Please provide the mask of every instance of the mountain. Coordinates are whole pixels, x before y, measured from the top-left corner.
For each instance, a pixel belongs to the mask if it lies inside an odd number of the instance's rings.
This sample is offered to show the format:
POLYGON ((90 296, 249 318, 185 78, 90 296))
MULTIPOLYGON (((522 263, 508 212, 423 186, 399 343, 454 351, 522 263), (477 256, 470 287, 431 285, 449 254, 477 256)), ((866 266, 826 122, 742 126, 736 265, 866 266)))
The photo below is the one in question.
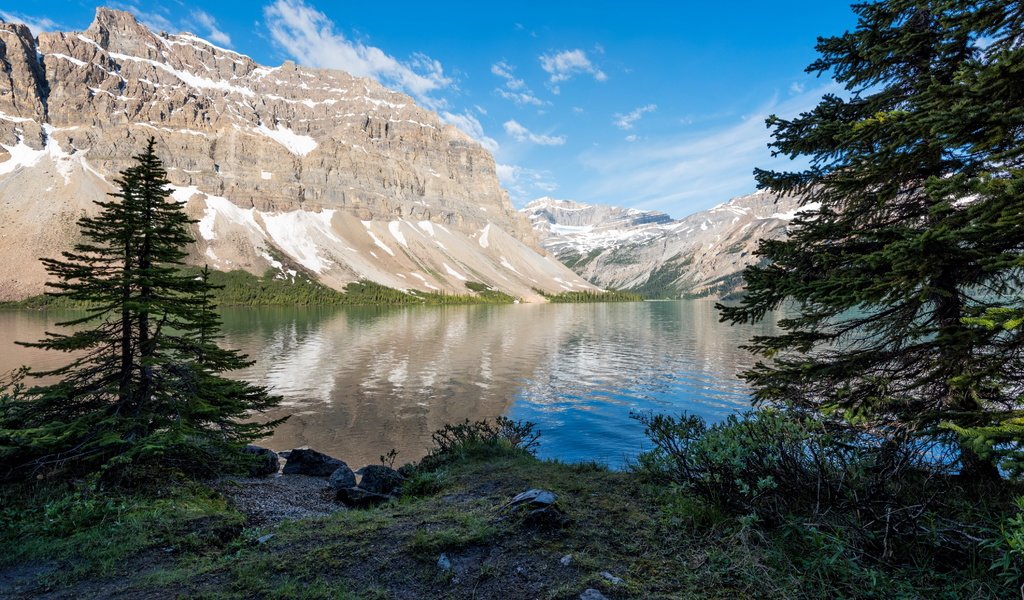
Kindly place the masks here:
POLYGON ((756 260, 752 253, 760 239, 782 237, 799 208, 798 199, 762 191, 735 199, 676 221, 659 212, 587 204, 545 197, 533 201, 520 211, 530 219, 542 245, 562 262, 591 282, 602 287, 636 291, 653 297, 727 295, 741 289, 741 270, 756 260))
POLYGON ((410 97, 340 71, 304 68, 289 62, 272 68, 188 34, 153 33, 127 13, 101 8, 86 31, 42 33, 35 39, 26 26, 0 22, 0 254, 0 301, 41 293, 46 275, 37 259, 68 249, 77 239, 76 218, 95 209, 93 202, 112 190, 114 179, 152 135, 174 186, 174 196, 198 222, 190 261, 223 270, 242 269, 260 275, 272 269, 281 277, 293 277, 301 271, 338 290, 354 280, 368 279, 393 288, 467 293, 466 282, 481 282, 525 299, 540 299, 535 289, 554 292, 595 288, 542 251, 526 218, 515 210, 498 182, 493 157, 474 140, 414 103, 410 97))

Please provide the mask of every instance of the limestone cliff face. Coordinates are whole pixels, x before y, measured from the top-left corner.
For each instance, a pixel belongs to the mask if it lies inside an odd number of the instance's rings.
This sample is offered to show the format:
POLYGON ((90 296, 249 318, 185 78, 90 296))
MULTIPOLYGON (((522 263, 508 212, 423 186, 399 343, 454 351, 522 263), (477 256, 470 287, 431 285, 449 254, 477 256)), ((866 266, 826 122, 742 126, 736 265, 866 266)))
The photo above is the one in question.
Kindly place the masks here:
POLYGON ((535 298, 532 288, 554 291, 592 287, 543 254, 526 219, 515 210, 497 180, 493 157, 477 143, 404 95, 340 71, 302 68, 288 62, 272 69, 188 34, 153 33, 127 13, 100 8, 87 31, 43 33, 35 40, 25 26, 0 23, 0 214, 0 250, 11 251, 13 242, 29 242, 38 254, 29 262, 0 266, 0 299, 40 292, 44 275, 35 258, 53 255, 72 244, 70 237, 35 243, 20 230, 68 230, 67 217, 89 211, 148 138, 154 136, 176 193, 199 223, 193 259, 220 269, 242 268, 257 273, 303 268, 335 288, 364 277, 395 288, 466 293, 465 281, 480 281, 523 297, 535 298))
POLYGON ((727 295, 742 288, 740 272, 757 259, 753 254, 760 240, 785 236, 787 227, 799 209, 799 199, 792 197, 780 197, 768 191, 737 198, 679 220, 673 220, 663 213, 596 205, 546 198, 535 200, 521 211, 530 218, 543 246, 578 274, 603 287, 634 290, 660 297, 727 295))

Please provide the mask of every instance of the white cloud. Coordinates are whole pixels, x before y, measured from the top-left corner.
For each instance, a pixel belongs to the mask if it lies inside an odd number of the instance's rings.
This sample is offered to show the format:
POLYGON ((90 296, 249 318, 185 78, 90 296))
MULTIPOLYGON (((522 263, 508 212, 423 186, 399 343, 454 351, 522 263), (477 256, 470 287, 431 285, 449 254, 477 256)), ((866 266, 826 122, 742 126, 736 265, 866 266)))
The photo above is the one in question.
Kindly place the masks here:
POLYGON ((37 35, 42 32, 51 31, 60 29, 59 25, 51 19, 44 17, 35 17, 18 13, 13 13, 0 10, 0 19, 10 23, 23 24, 29 27, 33 34, 37 35))
POLYGON ((509 120, 504 123, 504 128, 507 134, 511 136, 518 142, 529 142, 540 145, 560 145, 564 144, 566 140, 566 136, 551 136, 536 134, 530 131, 515 120, 509 120))
MULTIPOLYGON (((595 80, 603 82, 607 80, 607 75, 590 61, 585 52, 581 48, 549 54, 540 55, 539 59, 542 69, 550 75, 549 82, 555 84, 568 80, 578 74, 591 74, 595 80)), ((557 86, 552 89, 558 93, 557 86)))
POLYGON ((496 140, 485 135, 483 128, 479 120, 477 119, 468 112, 461 114, 456 114, 445 111, 439 114, 441 120, 456 127, 479 143, 486 149, 492 153, 496 153, 499 149, 499 145, 496 140))
POLYGON ((638 140, 638 136, 634 134, 630 134, 625 137, 626 142, 634 142, 638 140))
POLYGON ((502 164, 498 163, 496 169, 499 181, 504 188, 508 190, 513 201, 520 206, 540 195, 549 194, 558 189, 558 185, 549 179, 549 173, 514 165, 502 164))
POLYGON ((491 73, 505 80, 504 88, 496 88, 495 91, 501 97, 514 102, 519 105, 527 105, 542 106, 550 103, 542 100, 535 96, 532 90, 525 84, 524 80, 517 78, 514 74, 515 67, 503 61, 500 61, 491 66, 491 73))
POLYGON ((785 157, 772 157, 766 145, 772 140, 763 120, 770 114, 792 117, 815 106, 824 93, 841 93, 841 86, 831 83, 782 100, 773 98, 737 123, 724 127, 689 131, 665 140, 637 140, 627 153, 621 146, 588 150, 580 159, 584 166, 597 176, 578 193, 597 202, 628 200, 631 206, 662 210, 671 214, 684 214, 705 208, 732 197, 753 191, 755 184, 752 173, 755 167, 773 169, 802 168, 785 157))
POLYGON ((342 69, 355 76, 374 78, 385 85, 405 90, 431 109, 444 107, 446 102, 429 95, 452 85, 452 80, 446 76, 440 62, 420 53, 416 54, 408 61, 401 61, 387 54, 379 48, 352 41, 334 30, 334 23, 324 14, 307 5, 301 0, 278 0, 264 8, 264 16, 273 41, 296 61, 308 66, 342 69))
POLYGON ((516 78, 512 72, 515 68, 502 61, 500 61, 491 66, 491 70, 492 74, 496 75, 506 80, 505 86, 511 90, 521 89, 521 88, 525 87, 525 82, 521 79, 516 78))
POLYGON ((206 29, 205 37, 209 40, 217 44, 228 47, 232 47, 232 42, 230 36, 221 30, 220 30, 216 21, 211 15, 201 10, 193 10, 190 16, 206 29))
POLYGON ((614 115, 615 119, 613 122, 616 126, 623 130, 628 130, 632 129, 635 122, 642 118, 643 114, 656 110, 657 106, 654 104, 649 104, 638 108, 627 114, 618 114, 614 115))
POLYGON ((790 85, 789 90, 791 94, 802 94, 805 90, 805 84, 798 82, 794 82, 790 85))
POLYGON ((512 101, 520 105, 529 105, 542 106, 548 104, 548 103, 532 95, 528 92, 511 92, 500 88, 496 88, 495 91, 501 97, 512 101))

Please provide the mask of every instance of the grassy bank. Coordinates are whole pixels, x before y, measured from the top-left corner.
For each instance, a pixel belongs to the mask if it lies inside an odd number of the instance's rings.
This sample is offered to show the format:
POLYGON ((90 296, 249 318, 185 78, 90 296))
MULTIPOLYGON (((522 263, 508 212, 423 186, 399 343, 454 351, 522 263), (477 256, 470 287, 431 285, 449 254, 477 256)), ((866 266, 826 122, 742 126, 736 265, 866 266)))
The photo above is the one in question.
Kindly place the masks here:
MULTIPOLYGON (((854 517, 838 513, 812 520, 796 513, 774 522, 709 499, 694 488, 671 483, 667 473, 648 458, 635 470, 614 472, 595 464, 566 464, 540 460, 504 441, 461 443, 419 465, 404 484, 402 500, 370 509, 342 511, 326 517, 253 528, 216 493, 199 484, 170 483, 140 497, 45 486, 5 490, 0 585, 24 596, 256 598, 578 598, 583 589, 596 588, 609 598, 896 598, 1013 597, 1018 583, 998 562, 1008 555, 999 531, 1005 523, 1005 492, 972 499, 973 506, 932 525, 936 536, 966 515, 994 540, 977 543, 962 556, 945 556, 938 540, 917 541, 909 560, 901 552, 878 561, 841 522, 854 517), (529 487, 553 490, 570 522, 565 528, 540 526, 499 510, 511 497, 529 487), (438 566, 443 553, 451 568, 438 566)), ((945 494, 964 494, 950 487, 945 494)))

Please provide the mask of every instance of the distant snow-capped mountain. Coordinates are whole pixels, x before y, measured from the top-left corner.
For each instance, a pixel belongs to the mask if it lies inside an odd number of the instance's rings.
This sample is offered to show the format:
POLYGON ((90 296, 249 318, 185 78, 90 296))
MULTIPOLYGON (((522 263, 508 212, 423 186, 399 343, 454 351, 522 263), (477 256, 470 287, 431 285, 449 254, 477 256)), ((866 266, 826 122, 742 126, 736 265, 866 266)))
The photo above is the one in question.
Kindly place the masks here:
POLYGON ((735 199, 676 221, 664 213, 544 198, 533 201, 521 210, 530 220, 541 244, 567 266, 591 282, 602 287, 633 290, 660 297, 727 295, 741 289, 740 271, 756 260, 752 253, 761 239, 783 237, 789 223, 800 209, 798 199, 763 191, 735 199))

